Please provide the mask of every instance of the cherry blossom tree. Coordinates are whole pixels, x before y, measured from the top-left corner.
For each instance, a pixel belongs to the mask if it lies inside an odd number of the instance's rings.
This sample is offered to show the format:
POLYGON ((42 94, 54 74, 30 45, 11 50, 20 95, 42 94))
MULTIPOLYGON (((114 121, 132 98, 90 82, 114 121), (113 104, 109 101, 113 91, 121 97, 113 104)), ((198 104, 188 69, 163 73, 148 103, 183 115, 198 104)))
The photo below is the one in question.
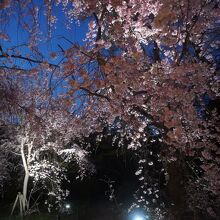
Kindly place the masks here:
POLYGON ((63 118, 63 116, 58 113, 53 112, 51 115, 47 114, 47 118, 41 118, 45 122, 35 127, 29 122, 19 126, 13 140, 7 142, 4 146, 5 150, 9 150, 16 154, 20 155, 24 173, 23 186, 22 193, 19 193, 14 205, 12 212, 13 212, 16 204, 20 200, 22 203, 21 210, 23 215, 31 214, 31 212, 36 211, 37 201, 33 201, 34 195, 38 194, 39 195, 43 192, 48 195, 47 201, 44 203, 48 205, 48 211, 52 211, 53 208, 59 208, 62 203, 68 195, 68 190, 62 190, 62 181, 67 181, 65 174, 66 172, 64 165, 75 161, 76 165, 78 167, 78 174, 81 179, 86 175, 89 165, 87 158, 87 152, 79 147, 77 144, 71 144, 72 132, 67 130, 67 123, 71 123, 71 121, 63 118))
MULTIPOLYGON (((94 131, 102 131, 104 127, 114 125, 117 117, 127 125, 122 130, 122 139, 126 137, 129 141, 128 148, 140 154, 140 160, 147 166, 151 164, 150 156, 145 159, 143 146, 150 148, 150 141, 156 141, 162 145, 157 153, 152 151, 164 167, 164 171, 170 179, 168 184, 177 183, 177 191, 181 189, 191 191, 196 187, 202 191, 210 193, 210 197, 214 197, 217 205, 220 198, 220 166, 218 157, 219 153, 219 112, 215 109, 209 109, 208 102, 212 100, 219 102, 219 68, 216 57, 219 50, 219 1, 215 0, 134 0, 118 1, 110 0, 54 1, 50 0, 35 4, 28 1, 21 1, 17 2, 3 1, 0 7, 3 14, 1 21, 5 23, 10 19, 12 14, 20 16, 20 25, 29 35, 29 41, 25 46, 28 50, 28 56, 19 47, 10 47, 6 44, 1 43, 0 51, 1 69, 9 71, 27 73, 38 78, 40 83, 43 78, 45 100, 41 103, 51 105, 46 101, 61 87, 65 90, 58 99, 63 101, 59 104, 73 113, 75 117, 72 126, 75 135, 82 135, 87 136, 94 131), (62 9, 67 21, 67 29, 73 22, 88 19, 88 32, 83 45, 78 45, 66 36, 61 37, 62 41, 57 42, 57 51, 51 51, 50 56, 43 56, 39 46, 42 39, 42 31, 39 20, 42 10, 47 22, 48 40, 53 36, 53 31, 59 20, 53 10, 57 7, 62 9), (28 68, 16 63, 16 59, 30 64, 28 68), (179 183, 187 178, 184 188, 179 183), (54 62, 55 57, 61 57, 60 61, 54 62), (171 176, 176 175, 177 182, 171 176), (24 18, 30 18, 30 23, 24 18), (177 175, 182 170, 181 175, 177 175)), ((194 206, 204 209, 214 217, 213 204, 194 206)), ((5 42, 10 40, 10 33, 3 30, 0 34, 0 38, 5 42)), ((19 105, 35 118, 30 104, 19 105)), ((175 210, 184 209, 180 206, 181 201, 173 197, 175 210)), ((35 138, 32 136, 25 146, 34 142, 35 138)), ((144 166, 135 172, 139 175, 144 166)), ((41 141, 46 141, 48 137, 44 135, 41 141)), ((181 219, 181 212, 174 216, 181 219)), ((158 195, 156 186, 153 195, 158 195)), ((33 82, 33 86, 42 85, 33 82)), ((38 90, 39 98, 42 91, 38 90)), ((140 182, 145 177, 141 175, 140 182)))
POLYGON ((40 85, 35 82, 33 87, 33 78, 18 77, 14 74, 15 79, 10 79, 12 77, 11 72, 8 72, 7 78, 2 77, 2 96, 1 121, 6 125, 2 127, 5 131, 1 136, 1 163, 3 163, 1 167, 1 187, 9 180, 12 167, 16 165, 12 163, 19 160, 23 169, 19 174, 23 180, 23 189, 18 194, 12 209, 12 215, 17 204, 20 205, 20 215, 27 215, 38 210, 37 204, 41 194, 48 199, 44 202, 48 207, 48 211, 55 209, 59 209, 65 199, 68 195, 68 190, 62 188, 63 181, 68 181, 66 177, 67 164, 73 163, 78 171, 77 178, 83 178, 87 174, 93 172, 93 168, 89 162, 87 156, 88 152, 84 150, 74 142, 74 138, 77 132, 73 130, 75 119, 70 113, 62 108, 66 105, 57 106, 53 99, 45 94, 44 84, 40 85), (28 86, 24 86, 27 79, 29 81, 28 86), (50 102, 50 107, 46 108, 48 102, 50 102))
MULTIPOLYGON (((79 3, 75 1, 76 13, 77 17, 93 16, 95 18, 89 23, 88 44, 83 48, 73 44, 68 51, 68 55, 71 62, 64 62, 64 68, 68 71, 72 67, 72 75, 76 76, 74 80, 70 80, 70 94, 74 95, 80 88, 83 95, 87 95, 85 113, 87 119, 83 126, 87 128, 96 126, 98 130, 106 123, 112 124, 117 116, 127 122, 133 132, 131 148, 135 150, 141 149, 140 141, 145 138, 143 128, 153 124, 162 136, 162 140, 167 146, 162 152, 164 164, 170 163, 177 167, 181 167, 186 158, 199 158, 204 175, 196 175, 198 186, 205 180, 207 190, 215 194, 219 201, 219 164, 218 159, 219 131, 218 126, 219 116, 214 112, 207 112, 205 98, 219 100, 219 76, 211 50, 208 46, 211 42, 213 49, 218 47, 218 37, 210 37, 209 33, 219 28, 218 22, 219 16, 219 6, 217 1, 137 1, 86 1, 79 3), (87 63, 93 64, 93 70, 89 72, 86 68, 81 68, 87 63), (79 56, 85 59, 76 59, 76 65, 71 58, 79 56), (148 52, 151 45, 151 56, 146 56, 148 52), (80 76, 84 80, 75 80, 80 76), (143 120, 144 115, 148 120, 143 120), (143 44, 149 44, 148 48, 143 44), (180 160, 182 165, 178 165, 180 160)), ((195 171, 189 162, 189 169, 195 171)), ((208 211, 211 207, 206 207, 208 211)))

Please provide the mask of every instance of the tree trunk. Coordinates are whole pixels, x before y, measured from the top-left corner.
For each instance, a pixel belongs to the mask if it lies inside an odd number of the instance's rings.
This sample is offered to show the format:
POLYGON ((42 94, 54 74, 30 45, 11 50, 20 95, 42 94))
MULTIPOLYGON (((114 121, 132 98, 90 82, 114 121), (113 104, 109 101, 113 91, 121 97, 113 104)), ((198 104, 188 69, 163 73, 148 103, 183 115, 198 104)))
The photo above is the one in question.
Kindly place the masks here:
POLYGON ((24 210, 28 210, 29 208, 29 206, 27 198, 27 192, 29 177, 29 171, 27 174, 25 171, 25 177, 23 183, 23 206, 24 210))
POLYGON ((23 211, 27 211, 29 207, 27 197, 27 192, 29 177, 29 172, 26 157, 25 159, 25 155, 24 148, 25 142, 23 139, 21 145, 21 150, 22 162, 24 167, 25 175, 23 183, 23 192, 22 190, 23 195, 23 199, 22 203, 23 207, 23 211))

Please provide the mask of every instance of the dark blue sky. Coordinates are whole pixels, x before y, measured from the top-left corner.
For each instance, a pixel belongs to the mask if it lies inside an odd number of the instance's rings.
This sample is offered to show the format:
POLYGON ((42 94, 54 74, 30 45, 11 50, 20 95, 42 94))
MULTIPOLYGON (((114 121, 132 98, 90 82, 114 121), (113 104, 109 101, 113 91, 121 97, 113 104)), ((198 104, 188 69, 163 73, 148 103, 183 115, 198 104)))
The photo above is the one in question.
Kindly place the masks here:
MULTIPOLYGON (((57 23, 53 26, 52 31, 52 37, 48 39, 48 27, 46 18, 44 15, 44 9, 41 10, 39 14, 39 25, 41 33, 39 33, 39 37, 42 41, 38 43, 38 48, 42 55, 43 55, 43 59, 50 59, 50 53, 54 51, 60 51, 58 44, 59 44, 65 49, 70 48, 70 43, 61 38, 64 37, 75 43, 82 45, 84 41, 82 41, 85 37, 88 30, 88 19, 80 22, 80 26, 75 22, 71 24, 69 29, 66 28, 67 20, 62 10, 62 6, 54 6, 53 11, 53 15, 57 16, 57 23)), ((19 8, 17 12, 12 17, 11 15, 7 24, 0 24, 0 32, 7 33, 10 39, 6 42, 4 39, 0 39, 0 43, 3 49, 6 50, 15 46, 26 44, 30 41, 30 36, 28 32, 19 24, 20 20, 19 13, 19 8)), ((14 59, 13 63, 23 68, 26 68, 30 67, 30 63, 22 61, 18 59, 14 59)), ((24 57, 31 53, 27 46, 22 46, 17 48, 24 57)), ((30 25, 31 23, 31 18, 32 17, 28 16, 20 19, 24 22, 30 25)), ((54 60, 50 60, 50 62, 55 63, 59 62, 60 57, 59 56, 54 60)), ((4 11, 0 11, 0 17, 4 16, 4 11)), ((34 1, 35 3, 39 5, 39 1, 34 1)))

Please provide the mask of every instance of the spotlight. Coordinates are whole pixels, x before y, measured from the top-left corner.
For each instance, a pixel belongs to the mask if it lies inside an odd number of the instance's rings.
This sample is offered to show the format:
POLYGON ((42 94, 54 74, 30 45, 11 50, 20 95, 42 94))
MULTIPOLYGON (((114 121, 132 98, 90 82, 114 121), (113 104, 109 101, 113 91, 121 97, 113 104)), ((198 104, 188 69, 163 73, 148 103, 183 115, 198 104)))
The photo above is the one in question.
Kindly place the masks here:
POLYGON ((65 207, 66 209, 70 209, 70 204, 66 204, 65 207))
POLYGON ((144 220, 144 217, 139 215, 135 216, 134 215, 134 220, 144 220))

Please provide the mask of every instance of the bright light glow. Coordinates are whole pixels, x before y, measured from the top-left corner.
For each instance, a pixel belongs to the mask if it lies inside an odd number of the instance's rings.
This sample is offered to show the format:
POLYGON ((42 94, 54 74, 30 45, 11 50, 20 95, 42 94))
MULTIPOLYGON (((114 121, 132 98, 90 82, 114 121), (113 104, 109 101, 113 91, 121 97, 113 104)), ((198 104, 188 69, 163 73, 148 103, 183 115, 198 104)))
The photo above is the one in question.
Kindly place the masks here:
POLYGON ((70 209, 70 204, 67 204, 65 205, 66 209, 70 209))
POLYGON ((136 216, 135 215, 134 220, 144 220, 144 217, 140 216, 136 216))

